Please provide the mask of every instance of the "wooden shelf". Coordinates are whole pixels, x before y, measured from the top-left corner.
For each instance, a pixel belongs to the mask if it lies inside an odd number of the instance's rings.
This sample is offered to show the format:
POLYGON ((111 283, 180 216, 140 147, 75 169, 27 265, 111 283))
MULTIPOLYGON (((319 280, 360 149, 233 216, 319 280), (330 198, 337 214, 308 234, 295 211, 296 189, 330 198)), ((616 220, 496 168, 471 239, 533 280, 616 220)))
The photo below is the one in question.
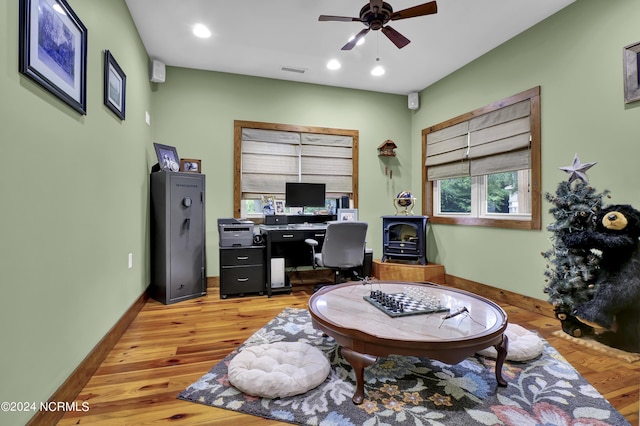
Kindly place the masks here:
POLYGON ((385 263, 380 260, 373 260, 373 276, 380 280, 390 280, 412 282, 430 282, 440 284, 445 284, 445 273, 444 266, 439 264, 431 263, 425 265, 386 261, 385 263))

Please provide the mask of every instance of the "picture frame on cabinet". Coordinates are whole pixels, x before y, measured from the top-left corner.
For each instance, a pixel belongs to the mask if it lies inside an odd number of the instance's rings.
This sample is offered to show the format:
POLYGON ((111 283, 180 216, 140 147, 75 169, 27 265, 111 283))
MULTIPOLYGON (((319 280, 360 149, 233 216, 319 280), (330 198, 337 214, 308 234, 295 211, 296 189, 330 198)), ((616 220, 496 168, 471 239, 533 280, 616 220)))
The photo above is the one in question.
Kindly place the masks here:
POLYGON ((161 144, 157 143, 154 143, 154 146, 157 157, 160 170, 171 171, 176 172, 180 170, 180 160, 178 156, 177 150, 175 147, 161 144))
POLYGON ((624 98, 625 104, 634 102, 640 100, 640 77, 638 70, 640 67, 640 42, 623 47, 623 67, 624 89, 624 98))
POLYGON ((86 115, 87 32, 86 28, 65 0, 20 0, 19 19, 19 72, 35 82, 60 99, 82 115, 86 115))
POLYGON ((180 171, 184 172, 193 173, 201 173, 201 160, 195 159, 188 159, 182 158, 184 159, 180 159, 180 171))
POLYGON ((337 217, 338 221, 358 221, 358 210, 356 209, 338 209, 337 213, 337 217))
POLYGON ((104 103, 107 107, 111 111, 122 120, 125 120, 126 92, 126 76, 122 69, 117 62, 109 50, 105 50, 104 55, 104 103))

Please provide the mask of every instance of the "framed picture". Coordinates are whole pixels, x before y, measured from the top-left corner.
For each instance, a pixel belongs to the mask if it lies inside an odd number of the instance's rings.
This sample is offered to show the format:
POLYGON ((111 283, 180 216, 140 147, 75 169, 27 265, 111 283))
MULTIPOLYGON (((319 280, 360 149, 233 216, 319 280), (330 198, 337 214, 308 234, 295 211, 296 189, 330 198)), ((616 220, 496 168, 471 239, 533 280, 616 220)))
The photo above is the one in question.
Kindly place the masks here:
POLYGON ((640 42, 624 47, 623 52, 624 87, 624 98, 626 104, 640 100, 640 77, 638 71, 640 67, 640 42))
POLYGON ((61 99, 82 115, 86 114, 86 79, 87 57, 87 30, 65 0, 20 0, 19 71, 61 99))
POLYGON ((117 62, 109 50, 105 50, 104 59, 104 104, 116 115, 123 121, 125 118, 126 84, 126 76, 117 62))
POLYGON ((184 159, 180 159, 180 171, 192 173, 201 173, 201 160, 193 159, 186 159, 182 158, 184 159))
POLYGON ((175 147, 154 143, 154 146, 160 168, 160 170, 175 171, 175 172, 179 171, 179 158, 175 147))
POLYGON ((275 203, 275 214, 280 215, 286 214, 285 213, 285 201, 283 200, 276 200, 275 203))
POLYGON ((358 221, 358 210, 356 209, 338 209, 337 213, 338 211, 337 217, 338 221, 358 221))

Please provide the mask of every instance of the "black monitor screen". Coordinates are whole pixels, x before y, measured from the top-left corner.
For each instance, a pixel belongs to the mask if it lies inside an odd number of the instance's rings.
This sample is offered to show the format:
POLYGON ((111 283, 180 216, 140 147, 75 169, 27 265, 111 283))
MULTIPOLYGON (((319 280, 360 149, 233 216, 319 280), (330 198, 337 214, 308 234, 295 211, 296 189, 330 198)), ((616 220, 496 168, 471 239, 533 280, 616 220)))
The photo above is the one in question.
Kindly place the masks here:
POLYGON ((286 182, 285 205, 288 207, 325 207, 325 183, 310 183, 286 182))

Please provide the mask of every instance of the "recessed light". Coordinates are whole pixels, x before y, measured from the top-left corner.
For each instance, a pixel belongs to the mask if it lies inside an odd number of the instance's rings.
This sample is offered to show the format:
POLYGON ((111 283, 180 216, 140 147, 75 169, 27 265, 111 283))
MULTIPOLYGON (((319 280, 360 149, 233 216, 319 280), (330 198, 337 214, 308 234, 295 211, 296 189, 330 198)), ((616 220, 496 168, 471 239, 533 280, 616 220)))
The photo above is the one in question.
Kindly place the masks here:
POLYGON ((385 69, 380 65, 376 65, 371 71, 371 75, 376 76, 381 76, 385 74, 385 69))
POLYGON ((201 24, 195 24, 193 28, 193 34, 198 37, 201 38, 208 38, 212 35, 210 31, 205 25, 201 24))
POLYGON ((327 64, 327 68, 331 70, 336 70, 341 68, 341 65, 339 61, 335 59, 331 59, 327 64))

